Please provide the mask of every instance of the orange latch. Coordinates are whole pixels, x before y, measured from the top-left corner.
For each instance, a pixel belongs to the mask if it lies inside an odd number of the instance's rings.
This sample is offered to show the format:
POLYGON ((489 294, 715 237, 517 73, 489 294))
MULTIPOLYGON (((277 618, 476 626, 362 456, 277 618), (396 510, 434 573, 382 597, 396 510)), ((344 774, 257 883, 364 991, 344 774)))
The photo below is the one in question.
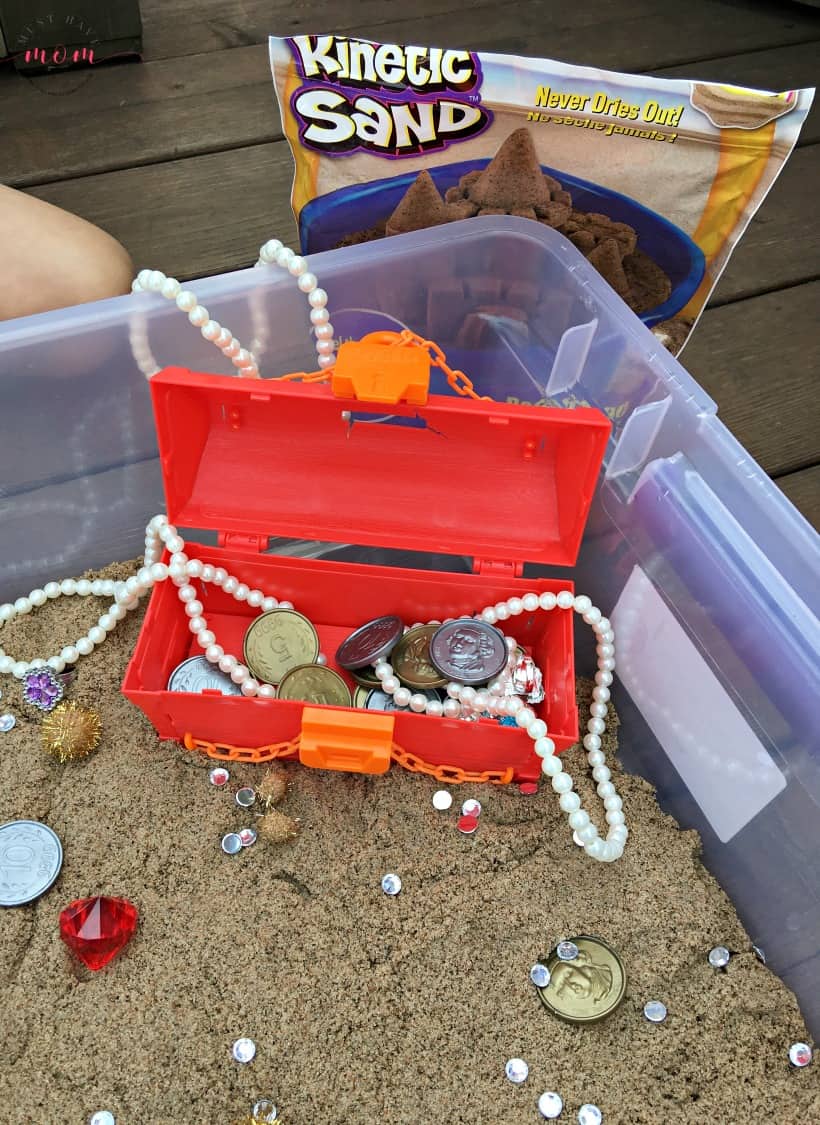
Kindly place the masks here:
POLYGON ((390 713, 362 713, 305 706, 302 715, 301 736, 299 744, 299 759, 304 765, 320 769, 373 774, 386 773, 390 766, 394 726, 394 715, 390 713))
POLYGON ((392 335, 387 333, 374 334, 359 341, 348 341, 339 346, 331 378, 332 391, 337 397, 356 398, 360 401, 395 404, 405 401, 411 404, 422 404, 427 402, 429 392, 431 361, 425 348, 393 346, 377 337, 392 335))

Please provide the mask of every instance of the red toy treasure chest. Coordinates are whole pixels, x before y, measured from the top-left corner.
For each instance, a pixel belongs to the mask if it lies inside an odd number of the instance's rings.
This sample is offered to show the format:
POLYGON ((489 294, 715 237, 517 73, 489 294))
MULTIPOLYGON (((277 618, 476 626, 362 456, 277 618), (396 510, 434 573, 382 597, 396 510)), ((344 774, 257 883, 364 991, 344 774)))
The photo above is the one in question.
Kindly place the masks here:
MULTIPOLYGON (((327 385, 242 379, 169 368, 154 376, 151 385, 169 520, 181 529, 212 529, 218 533, 218 546, 187 546, 189 556, 226 569, 244 583, 292 604, 314 624, 329 664, 355 686, 333 659, 339 645, 355 628, 380 615, 398 614, 407 625, 475 613, 510 596, 573 588, 566 579, 522 579, 523 562, 572 567, 577 555, 609 431, 609 420, 593 409, 560 410, 433 396, 417 405, 382 405, 337 397, 327 385), (449 573, 265 554, 271 536, 324 541, 471 557, 474 573, 449 573)), ((447 779, 537 780, 541 766, 526 732, 488 718, 470 722, 399 711, 387 713, 282 700, 167 691, 170 672, 188 656, 201 654, 174 585, 165 581, 154 590, 123 686, 124 694, 144 711, 162 738, 176 739, 220 757, 267 760, 266 749, 287 743, 306 765, 363 772, 383 772, 393 760, 447 779)), ((509 618, 502 628, 533 656, 544 675, 545 700, 535 707, 560 752, 577 741, 572 610, 557 608, 509 618)), ((215 586, 193 581, 218 644, 241 659, 246 629, 259 612, 215 586)))

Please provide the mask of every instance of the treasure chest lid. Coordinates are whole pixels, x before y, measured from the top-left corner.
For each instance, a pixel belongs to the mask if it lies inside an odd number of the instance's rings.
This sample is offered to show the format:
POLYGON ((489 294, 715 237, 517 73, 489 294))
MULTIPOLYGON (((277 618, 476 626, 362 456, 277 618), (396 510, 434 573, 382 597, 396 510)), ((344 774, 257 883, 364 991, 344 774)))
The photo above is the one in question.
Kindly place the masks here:
POLYGON ((576 559, 610 429, 609 419, 593 408, 562 409, 514 405, 434 395, 423 405, 382 406, 337 398, 326 384, 310 385, 197 373, 181 368, 167 368, 152 377, 151 387, 169 520, 182 528, 209 528, 233 536, 264 540, 274 536, 462 555, 492 563, 572 565, 576 559))

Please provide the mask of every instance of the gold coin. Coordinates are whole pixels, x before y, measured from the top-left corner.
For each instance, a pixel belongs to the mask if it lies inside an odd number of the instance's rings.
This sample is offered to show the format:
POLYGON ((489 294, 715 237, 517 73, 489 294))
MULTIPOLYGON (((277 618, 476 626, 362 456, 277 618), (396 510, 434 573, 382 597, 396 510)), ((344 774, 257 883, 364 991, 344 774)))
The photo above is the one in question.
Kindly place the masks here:
POLYGON ((350 670, 350 674, 358 684, 369 689, 378 688, 382 685, 376 676, 372 666, 366 666, 363 668, 350 670))
POLYGON ((246 631, 243 650, 245 662, 256 679, 263 683, 278 684, 289 670, 298 666, 314 662, 319 654, 319 642, 317 632, 308 619, 298 612, 288 609, 274 609, 257 617, 246 631))
MULTIPOLYGON (((390 659, 395 674, 406 686, 418 689, 426 689, 444 686, 448 681, 433 665, 430 660, 430 640, 437 631, 440 625, 422 625, 409 630, 398 643, 392 653, 390 659)), ((377 682, 376 687, 381 687, 377 682)))
POLYGON ((364 709, 366 708, 366 701, 371 689, 364 686, 358 686, 353 694, 352 706, 355 708, 364 709))
POLYGON ((544 1006, 553 1014, 566 1021, 578 1024, 593 1023, 604 1018, 617 1008, 623 999, 626 987, 626 976, 622 961, 612 948, 599 938, 585 935, 569 939, 578 949, 578 956, 572 960, 560 960, 556 948, 544 962, 550 973, 549 983, 544 987, 538 987, 537 991, 544 1006))
POLYGON ((306 664, 289 670, 279 684, 277 698, 285 700, 298 700, 326 706, 351 706, 351 693, 345 681, 334 671, 322 665, 306 664))

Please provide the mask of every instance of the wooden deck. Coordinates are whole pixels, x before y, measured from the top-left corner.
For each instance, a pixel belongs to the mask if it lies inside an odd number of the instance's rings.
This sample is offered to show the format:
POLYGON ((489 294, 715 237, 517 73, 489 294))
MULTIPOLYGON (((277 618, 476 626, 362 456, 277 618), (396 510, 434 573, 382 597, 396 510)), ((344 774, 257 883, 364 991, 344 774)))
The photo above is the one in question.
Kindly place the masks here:
MULTIPOLYGON (((321 31, 349 32, 384 40, 462 46, 558 58, 602 67, 717 80, 777 90, 815 84, 820 53, 820 10, 784 0, 690 0, 678 9, 659 0, 588 0, 575 6, 536 0, 418 0, 411 6, 388 0, 347 0, 334 6, 312 0, 141 0, 145 61, 30 78, 0 66, 0 179, 82 215, 111 232, 128 248, 138 268, 148 264, 185 279, 248 266, 264 238, 294 231, 289 202, 292 161, 282 133, 267 60, 266 35, 321 31)), ((818 404, 820 260, 816 199, 820 180, 820 107, 815 105, 794 155, 743 238, 682 360, 718 404, 721 418, 813 524, 820 525, 820 411, 818 404)))

